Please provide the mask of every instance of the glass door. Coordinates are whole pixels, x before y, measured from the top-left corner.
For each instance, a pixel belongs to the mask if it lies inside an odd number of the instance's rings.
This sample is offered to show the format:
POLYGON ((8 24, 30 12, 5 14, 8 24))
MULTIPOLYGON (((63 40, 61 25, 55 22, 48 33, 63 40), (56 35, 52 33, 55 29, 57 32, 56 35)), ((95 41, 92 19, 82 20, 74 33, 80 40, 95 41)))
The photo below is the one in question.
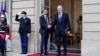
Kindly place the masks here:
MULTIPOLYGON (((56 8, 59 4, 63 6, 64 10, 63 10, 65 13, 68 13, 71 24, 71 27, 72 27, 72 34, 73 34, 72 36, 68 36, 66 38, 67 39, 67 44, 66 45, 67 45, 67 49, 69 53, 75 53, 76 52, 79 53, 80 52, 80 47, 81 45, 80 45, 80 40, 81 40, 80 38, 82 37, 80 36, 81 34, 80 34, 81 28, 80 28, 80 31, 79 31, 79 27, 81 27, 81 25, 78 25, 77 21, 79 21, 79 24, 82 24, 80 23, 81 22, 81 18, 79 14, 81 14, 81 5, 80 5, 82 1, 80 0, 77 1, 76 0, 64 0, 62 1, 62 0, 41 0, 41 12, 44 8, 47 8, 49 12, 48 16, 49 15, 49 18, 50 18, 51 22, 54 22, 54 17, 55 17, 55 15, 57 12, 56 8), (79 31, 79 34, 78 31, 79 31), (78 4, 80 4, 78 5, 78 4), (74 26, 76 26, 74 27, 74 26), (78 29, 78 31, 77 30, 78 29), (80 5, 80 6, 79 6, 80 5), (78 12, 78 13, 77 13, 78 12)), ((50 34, 49 41, 48 41, 48 51, 50 51, 50 52, 55 52, 57 50, 57 46, 56 46, 56 36, 55 36, 55 32, 53 32, 50 34)), ((63 46, 60 48, 63 49, 63 46)))

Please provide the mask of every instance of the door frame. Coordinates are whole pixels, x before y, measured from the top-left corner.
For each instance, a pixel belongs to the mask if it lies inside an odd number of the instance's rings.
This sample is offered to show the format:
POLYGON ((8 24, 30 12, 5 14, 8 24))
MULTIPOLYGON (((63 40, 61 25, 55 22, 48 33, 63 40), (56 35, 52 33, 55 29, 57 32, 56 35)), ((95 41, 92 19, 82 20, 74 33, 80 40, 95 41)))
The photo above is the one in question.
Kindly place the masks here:
MULTIPOLYGON (((75 21, 74 16, 74 9, 73 11, 74 7, 74 0, 71 0, 71 18, 72 26, 71 24, 73 33, 75 33, 74 30, 74 19, 75 21)), ((40 0, 40 3, 41 11, 47 6, 45 6, 45 0, 40 0)), ((50 39, 49 37, 48 46, 48 51, 52 51, 50 49, 50 39)), ((50 9, 51 5, 50 7, 51 4, 51 1, 49 0, 49 4, 48 8, 50 9)), ((50 19, 50 14, 51 14, 49 9, 49 17, 50 19)), ((41 12, 39 13, 43 14, 41 12)))

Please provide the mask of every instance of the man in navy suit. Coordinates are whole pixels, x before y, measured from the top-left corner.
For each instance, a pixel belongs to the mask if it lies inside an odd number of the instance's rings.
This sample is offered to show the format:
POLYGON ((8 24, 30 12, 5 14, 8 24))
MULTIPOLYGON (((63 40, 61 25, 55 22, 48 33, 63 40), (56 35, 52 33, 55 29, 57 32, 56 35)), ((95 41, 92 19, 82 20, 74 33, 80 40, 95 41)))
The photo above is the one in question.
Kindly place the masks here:
POLYGON ((62 5, 58 5, 60 6, 57 6, 57 10, 58 12, 55 16, 55 20, 54 25, 56 25, 56 31, 55 29, 56 34, 57 48, 57 56, 60 56, 61 54, 60 46, 62 46, 60 45, 61 43, 60 41, 62 41, 62 45, 63 45, 64 49, 63 53, 65 54, 62 56, 66 56, 67 50, 67 45, 66 38, 66 34, 70 34, 71 30, 70 23, 69 19, 68 14, 67 14, 63 12, 63 8, 62 5))
POLYGON ((46 55, 48 54, 47 50, 47 46, 49 35, 50 27, 51 29, 50 20, 48 16, 47 17, 48 11, 49 10, 45 9, 43 11, 43 15, 40 16, 40 21, 39 19, 40 24, 40 28, 39 32, 41 35, 41 47, 40 45, 41 49, 40 52, 41 50, 41 55, 40 53, 41 56, 46 55))

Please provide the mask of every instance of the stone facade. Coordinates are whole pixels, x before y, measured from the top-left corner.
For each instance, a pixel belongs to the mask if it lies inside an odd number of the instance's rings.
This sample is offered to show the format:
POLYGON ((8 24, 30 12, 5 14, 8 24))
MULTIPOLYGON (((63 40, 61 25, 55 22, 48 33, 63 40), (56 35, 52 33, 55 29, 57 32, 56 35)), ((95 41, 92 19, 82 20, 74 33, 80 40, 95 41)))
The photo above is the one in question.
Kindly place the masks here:
POLYGON ((83 15, 82 13, 83 19, 83 25, 82 29, 83 27, 82 32, 83 35, 82 38, 81 48, 82 52, 82 56, 100 56, 100 50, 99 52, 100 48, 99 45, 100 47, 100 18, 99 20, 100 16, 100 0, 83 0, 82 3, 83 3, 82 6, 83 12, 82 10, 83 15))
MULTIPOLYGON (((83 19, 82 26, 83 24, 82 35, 81 50, 82 54, 81 52, 81 56, 100 56, 100 46, 99 48, 100 44, 100 37, 99 39, 100 35, 100 18, 99 20, 100 16, 100 0, 82 0, 82 10, 83 8, 82 13, 83 19)), ((39 30, 39 21, 38 23, 41 9, 40 4, 40 0, 12 0, 12 10, 11 14, 12 18, 11 17, 12 31, 12 51, 19 52, 20 52, 20 40, 18 32, 17 33, 18 29, 19 23, 15 21, 15 18, 14 20, 16 13, 17 13, 24 10, 25 11, 28 13, 28 17, 32 18, 31 19, 32 27, 32 32, 30 37, 29 38, 29 53, 35 53, 39 52, 40 42, 40 36, 38 32, 39 30)), ((1 0, 0 1, 1 3, 1 0)))
POLYGON ((16 13, 23 11, 26 11, 28 15, 28 16, 31 20, 31 26, 32 26, 31 30, 32 28, 31 32, 31 36, 29 38, 29 44, 28 47, 29 45, 28 49, 29 51, 28 52, 30 53, 34 53, 39 52, 39 47, 40 47, 38 43, 39 43, 39 39, 38 41, 39 35, 38 31, 39 25, 38 20, 39 22, 38 18, 39 20, 39 11, 41 11, 37 8, 40 8, 38 5, 37 1, 39 0, 12 0, 12 21, 11 19, 12 23, 12 51, 18 52, 22 51, 19 49, 21 49, 20 44, 21 46, 20 41, 20 37, 18 33, 19 23, 15 21, 15 17, 16 13))

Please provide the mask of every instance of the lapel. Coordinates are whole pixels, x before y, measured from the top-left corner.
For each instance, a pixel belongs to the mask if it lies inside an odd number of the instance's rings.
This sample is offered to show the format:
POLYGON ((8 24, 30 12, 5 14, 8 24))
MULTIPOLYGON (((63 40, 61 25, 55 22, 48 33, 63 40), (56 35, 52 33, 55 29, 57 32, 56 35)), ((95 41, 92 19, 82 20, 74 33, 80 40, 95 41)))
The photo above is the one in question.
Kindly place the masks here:
POLYGON ((43 14, 43 19, 45 22, 46 24, 46 20, 44 15, 43 14))
POLYGON ((61 22, 62 22, 64 18, 62 17, 64 17, 62 12, 61 22))
POLYGON ((57 12, 56 20, 57 18, 57 22, 59 22, 59 17, 58 19, 59 14, 57 12))

